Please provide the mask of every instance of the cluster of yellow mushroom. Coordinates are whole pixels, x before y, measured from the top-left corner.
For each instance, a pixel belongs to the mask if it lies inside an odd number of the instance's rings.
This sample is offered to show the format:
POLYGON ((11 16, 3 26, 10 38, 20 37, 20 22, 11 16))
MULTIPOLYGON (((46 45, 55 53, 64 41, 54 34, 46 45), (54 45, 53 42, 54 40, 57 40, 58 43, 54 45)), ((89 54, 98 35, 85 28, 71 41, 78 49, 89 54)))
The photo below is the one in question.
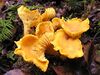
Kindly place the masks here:
POLYGON ((54 8, 47 8, 43 14, 40 13, 37 9, 35 10, 30 10, 24 6, 22 6, 18 8, 18 14, 23 23, 24 27, 24 35, 20 40, 15 42, 17 46, 17 47, 14 52, 15 54, 20 55, 22 56, 25 61, 34 63, 37 67, 39 67, 43 72, 47 72, 46 71, 48 67, 49 61, 45 56, 46 51, 51 53, 51 54, 57 51, 63 56, 64 56, 71 59, 82 57, 84 53, 83 53, 82 49, 82 45, 80 40, 79 39, 82 33, 88 30, 89 28, 89 21, 88 19, 84 20, 77 18, 70 19, 66 21, 63 19, 61 19, 54 16, 56 16, 56 12, 55 12, 54 8), (30 34, 30 31, 32 27, 35 27, 35 32, 34 32, 30 34))

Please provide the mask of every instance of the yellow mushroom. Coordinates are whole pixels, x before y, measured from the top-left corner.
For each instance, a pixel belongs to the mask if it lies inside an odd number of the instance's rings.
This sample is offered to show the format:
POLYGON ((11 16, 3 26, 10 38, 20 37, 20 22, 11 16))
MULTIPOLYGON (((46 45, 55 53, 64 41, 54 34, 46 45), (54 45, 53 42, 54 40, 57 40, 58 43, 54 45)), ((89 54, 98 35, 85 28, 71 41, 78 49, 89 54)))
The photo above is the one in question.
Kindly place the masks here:
MULTIPOLYGON (((42 22, 37 25, 36 30, 36 36, 40 37, 39 38, 43 35, 43 36, 46 35, 45 37, 45 39, 48 34, 49 41, 48 42, 49 46, 47 46, 46 50, 46 54, 54 55, 58 55, 58 53, 57 52, 53 50, 53 45, 49 42, 52 41, 54 38, 54 31, 52 23, 49 21, 44 21, 46 22, 42 22)), ((45 45, 45 44, 44 43, 44 45, 45 45)), ((46 45, 47 45, 47 44, 46 43, 46 45)))
POLYGON ((80 40, 78 39, 73 39, 68 37, 65 32, 61 29, 59 30, 57 30, 56 34, 55 32, 55 37, 53 41, 51 42, 54 46, 55 51, 59 51, 61 55, 62 55, 71 59, 81 57, 83 56, 82 45, 80 40))
POLYGON ((44 33, 39 39, 37 36, 30 34, 25 35, 25 36, 18 41, 16 43, 18 47, 18 48, 15 49, 14 53, 18 55, 21 55, 25 61, 32 62, 33 63, 43 71, 45 72, 47 69, 49 62, 45 57, 45 50, 50 47, 50 41, 52 41, 54 37, 54 34, 49 32, 46 33, 44 33))
POLYGON ((54 9, 55 8, 47 8, 43 14, 42 15, 42 20, 44 21, 48 21, 53 18, 55 17, 56 13, 54 9))
POLYGON ((69 34, 67 35, 73 38, 79 37, 81 34, 89 29, 89 19, 88 18, 83 21, 81 19, 77 18, 74 18, 70 20, 65 21, 67 22, 63 21, 59 21, 61 22, 62 29, 63 28, 66 33, 67 34, 69 34))
POLYGON ((44 21, 46 22, 42 22, 37 25, 36 29, 36 33, 35 34, 39 37, 41 37, 44 33, 49 32, 55 33, 54 32, 54 30, 51 22, 49 21, 44 21))
POLYGON ((29 33, 30 28, 37 25, 38 23, 42 21, 41 15, 38 10, 30 10, 25 7, 26 6, 22 6, 18 8, 18 14, 24 25, 24 35, 29 33))
POLYGON ((44 49, 43 51, 44 47, 43 49, 40 44, 37 44, 38 40, 39 40, 38 37, 31 34, 27 34, 29 35, 26 35, 17 42, 16 43, 18 47, 18 48, 15 49, 14 53, 18 55, 21 55, 25 61, 32 62, 33 63, 43 71, 45 72, 47 69, 49 62, 45 57, 44 53, 44 49))
POLYGON ((60 28, 61 24, 60 20, 62 19, 56 17, 52 19, 53 26, 54 30, 58 30, 56 29, 60 28))
POLYGON ((17 46, 17 47, 14 52, 15 54, 20 55, 22 56, 25 61, 34 63, 37 67, 39 67, 43 72, 47 72, 46 71, 48 67, 49 61, 46 59, 45 54, 46 52, 51 54, 55 54, 56 56, 55 52, 59 51, 60 54, 71 59, 76 58, 82 57, 83 56, 82 45, 80 40, 78 39, 81 34, 89 29, 89 20, 87 19, 83 21, 80 19, 76 18, 70 19, 72 20, 67 20, 66 23, 63 19, 57 18, 55 17, 56 13, 54 9, 52 8, 47 8, 43 14, 41 15, 38 10, 30 10, 23 6, 22 6, 18 8, 18 14, 24 25, 24 36, 19 41, 15 42, 17 46), (30 34, 29 35, 29 31, 31 27, 36 27, 35 34, 36 35, 30 34), (58 30, 58 29, 60 26, 63 28, 58 30), (54 34, 54 30, 57 30, 55 33, 54 34), (53 19, 52 20, 52 21, 49 20, 53 19), (53 48, 54 46, 54 50, 53 48))

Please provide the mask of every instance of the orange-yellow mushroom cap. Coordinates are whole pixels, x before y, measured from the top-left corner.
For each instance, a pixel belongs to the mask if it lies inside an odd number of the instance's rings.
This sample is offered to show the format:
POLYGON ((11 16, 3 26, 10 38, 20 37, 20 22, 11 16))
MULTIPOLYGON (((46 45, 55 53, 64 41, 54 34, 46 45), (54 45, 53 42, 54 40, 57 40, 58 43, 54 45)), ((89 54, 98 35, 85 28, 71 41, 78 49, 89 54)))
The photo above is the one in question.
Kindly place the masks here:
POLYGON ((51 22, 49 21, 44 21, 46 22, 42 22, 37 25, 36 30, 36 34, 39 38, 40 37, 45 33, 50 32, 54 33, 54 30, 51 22))
POLYGON ((43 14, 42 13, 42 17, 43 21, 48 21, 53 18, 55 17, 56 13, 54 8, 47 8, 43 14))
POLYGON ((61 26, 60 20, 62 19, 56 17, 52 19, 53 26, 54 30, 55 30, 61 26))
POLYGON ((67 20, 65 23, 64 21, 60 21, 62 24, 61 25, 64 30, 70 37, 75 38, 80 36, 81 34, 89 29, 89 19, 88 18, 83 21, 82 20, 77 18, 72 18, 74 19, 67 20))
POLYGON ((45 72, 47 69, 49 62, 45 57, 43 48, 42 48, 40 44, 37 44, 37 43, 39 39, 37 38, 39 37, 30 34, 26 35, 17 42, 16 43, 18 47, 18 48, 15 49, 14 53, 18 55, 21 55, 25 61, 32 62, 33 63, 43 71, 45 72))
POLYGON ((24 25, 24 34, 28 34, 30 29, 30 27, 35 26, 37 26, 35 25, 42 21, 42 19, 38 17, 42 16, 41 15, 38 10, 30 10, 24 6, 20 6, 18 9, 18 14, 24 25))
POLYGON ((57 30, 56 34, 55 32, 55 37, 53 41, 54 42, 50 42, 54 45, 54 48, 55 50, 60 52, 60 54, 71 59, 81 57, 83 56, 82 45, 80 40, 78 39, 73 39, 68 37, 65 32, 61 29, 59 30, 57 30))

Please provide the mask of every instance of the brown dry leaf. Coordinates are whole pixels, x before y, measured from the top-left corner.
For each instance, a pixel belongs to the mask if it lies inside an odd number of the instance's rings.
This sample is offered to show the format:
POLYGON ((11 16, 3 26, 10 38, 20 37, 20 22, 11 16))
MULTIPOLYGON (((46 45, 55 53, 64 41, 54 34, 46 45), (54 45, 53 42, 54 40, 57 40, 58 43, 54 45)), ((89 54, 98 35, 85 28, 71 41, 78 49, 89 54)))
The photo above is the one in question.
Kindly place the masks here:
POLYGON ((4 4, 4 0, 0 0, 0 6, 1 8, 4 4))
POLYGON ((57 75, 66 75, 66 72, 63 66, 57 66, 53 67, 53 68, 57 75))
POLYGON ((65 67, 61 66, 57 66, 53 67, 53 68, 57 75, 73 75, 73 73, 69 71, 67 71, 65 67))
POLYGON ((27 74, 26 74, 19 69, 15 69, 11 70, 4 74, 5 75, 29 75, 27 74))
POLYGON ((91 42, 87 42, 89 43, 83 45, 84 57, 86 62, 88 62, 88 61, 89 57, 88 59, 90 47, 91 46, 91 42))

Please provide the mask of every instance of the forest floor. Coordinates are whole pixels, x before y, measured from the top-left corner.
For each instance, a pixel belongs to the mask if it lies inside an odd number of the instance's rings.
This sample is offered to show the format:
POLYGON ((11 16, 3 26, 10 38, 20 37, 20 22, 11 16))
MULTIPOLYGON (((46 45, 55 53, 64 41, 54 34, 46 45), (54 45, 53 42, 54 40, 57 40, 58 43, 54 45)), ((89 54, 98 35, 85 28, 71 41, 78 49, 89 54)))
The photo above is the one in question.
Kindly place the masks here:
POLYGON ((39 75, 100 75, 100 1, 98 0, 0 0, 0 75, 39 75), (84 56, 80 58, 74 59, 67 59, 69 58, 63 59, 50 55, 46 55, 46 56, 49 60, 50 61, 49 66, 46 72, 45 73, 43 72, 34 65, 23 60, 24 59, 20 56, 16 56, 14 53, 14 49, 16 48, 14 41, 18 41, 23 35, 23 24, 18 15, 17 10, 17 9, 20 5, 24 5, 28 7, 30 9, 37 9, 37 8, 42 11, 44 11, 45 8, 49 7, 53 7, 56 11, 57 12, 56 16, 61 18, 62 17, 66 18, 64 19, 69 19, 77 17, 80 18, 84 19, 89 18, 90 22, 90 29, 82 35, 80 39, 81 39, 83 47, 84 52, 84 56), (7 29, 2 27, 3 24, 9 27, 10 26, 12 26, 12 28, 7 30, 7 29), (6 34, 7 36, 7 37, 5 36, 6 34), (8 22, 5 22, 6 21, 8 22))

